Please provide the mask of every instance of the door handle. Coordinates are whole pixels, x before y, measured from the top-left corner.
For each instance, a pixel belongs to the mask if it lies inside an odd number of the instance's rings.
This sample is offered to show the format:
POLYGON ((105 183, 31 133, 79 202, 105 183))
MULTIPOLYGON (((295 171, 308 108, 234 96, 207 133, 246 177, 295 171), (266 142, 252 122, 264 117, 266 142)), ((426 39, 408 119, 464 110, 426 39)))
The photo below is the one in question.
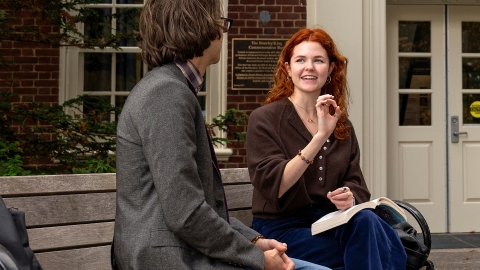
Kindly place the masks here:
POLYGON ((454 143, 458 143, 459 141, 459 135, 467 135, 467 132, 459 132, 459 121, 458 116, 452 116, 451 119, 451 142, 454 143))

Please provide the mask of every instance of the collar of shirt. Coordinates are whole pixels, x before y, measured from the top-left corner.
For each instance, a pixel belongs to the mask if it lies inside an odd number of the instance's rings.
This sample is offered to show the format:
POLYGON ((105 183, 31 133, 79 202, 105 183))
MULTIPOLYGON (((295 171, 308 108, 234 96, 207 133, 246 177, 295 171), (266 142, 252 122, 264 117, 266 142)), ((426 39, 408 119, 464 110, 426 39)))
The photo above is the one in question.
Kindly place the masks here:
POLYGON ((195 92, 197 95, 200 90, 203 83, 203 77, 200 73, 200 72, 193 64, 190 60, 187 60, 187 62, 183 62, 183 61, 176 57, 174 57, 174 62, 180 69, 188 81, 195 92))

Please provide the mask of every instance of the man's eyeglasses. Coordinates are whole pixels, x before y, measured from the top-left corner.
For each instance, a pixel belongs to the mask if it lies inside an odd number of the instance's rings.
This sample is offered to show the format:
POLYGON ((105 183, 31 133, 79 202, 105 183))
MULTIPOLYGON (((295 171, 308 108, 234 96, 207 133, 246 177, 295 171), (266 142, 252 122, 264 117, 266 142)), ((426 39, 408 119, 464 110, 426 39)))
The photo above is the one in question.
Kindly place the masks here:
POLYGON ((233 23, 233 19, 227 18, 223 18, 222 16, 221 20, 223 20, 223 28, 224 28, 223 32, 226 33, 229 31, 233 23))

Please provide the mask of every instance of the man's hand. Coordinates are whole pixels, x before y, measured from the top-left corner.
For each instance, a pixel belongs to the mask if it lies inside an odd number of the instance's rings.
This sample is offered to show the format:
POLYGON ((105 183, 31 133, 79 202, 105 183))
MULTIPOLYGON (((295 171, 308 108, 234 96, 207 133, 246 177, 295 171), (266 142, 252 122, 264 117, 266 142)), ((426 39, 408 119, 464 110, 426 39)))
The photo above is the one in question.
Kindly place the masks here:
POLYGON ((276 249, 280 252, 282 253, 286 252, 287 248, 287 246, 285 243, 281 243, 273 239, 259 239, 256 243, 256 244, 262 251, 266 251, 274 249, 276 249))
POLYGON ((266 270, 270 269, 274 269, 291 270, 294 268, 294 263, 285 253, 287 249, 287 245, 285 243, 281 243, 275 240, 271 239, 259 239, 255 244, 264 252, 265 260, 265 268, 266 270))
POLYGON ((284 253, 279 251, 276 249, 272 249, 264 252, 265 260, 265 265, 264 269, 267 270, 271 270, 269 269, 276 270, 280 269, 283 270, 293 270, 294 268, 294 264, 292 260, 284 253))

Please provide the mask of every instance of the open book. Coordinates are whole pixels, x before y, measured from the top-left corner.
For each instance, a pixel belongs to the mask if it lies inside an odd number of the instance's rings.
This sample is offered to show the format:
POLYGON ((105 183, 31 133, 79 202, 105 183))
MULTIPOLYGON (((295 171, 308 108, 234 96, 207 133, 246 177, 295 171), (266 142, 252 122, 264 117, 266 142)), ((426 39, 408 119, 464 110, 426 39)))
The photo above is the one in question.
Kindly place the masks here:
POLYGON ((346 210, 339 210, 328 214, 324 216, 311 225, 312 235, 320 233, 343 224, 347 223, 355 214, 361 210, 366 209, 374 209, 374 211, 378 216, 391 225, 408 220, 404 210, 391 200, 385 197, 379 197, 379 198, 360 204, 354 206, 346 210))

